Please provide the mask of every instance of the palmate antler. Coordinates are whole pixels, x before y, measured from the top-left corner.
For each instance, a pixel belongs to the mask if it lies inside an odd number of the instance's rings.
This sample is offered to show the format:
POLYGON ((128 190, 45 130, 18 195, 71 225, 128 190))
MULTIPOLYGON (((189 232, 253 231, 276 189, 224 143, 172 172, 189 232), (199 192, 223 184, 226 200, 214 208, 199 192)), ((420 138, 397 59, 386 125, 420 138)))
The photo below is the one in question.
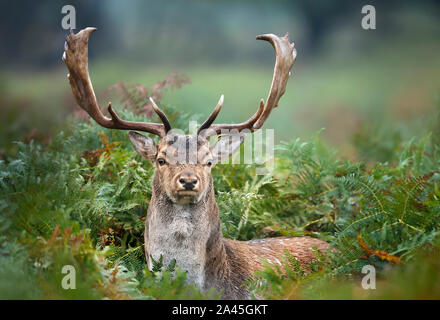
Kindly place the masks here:
POLYGON ((269 41, 275 49, 276 56, 276 60, 271 88, 265 104, 263 99, 260 100, 260 105, 258 110, 250 119, 245 122, 237 124, 212 124, 220 111, 223 103, 223 94, 216 107, 212 113, 199 129, 198 132, 207 136, 216 134, 220 134, 222 130, 236 130, 241 131, 246 129, 252 132, 261 128, 271 112, 278 104, 281 97, 285 91, 291 68, 292 68, 296 58, 296 50, 294 47, 294 43, 290 43, 288 34, 281 38, 273 34, 258 35, 255 39, 269 41))
MULTIPOLYGON (((111 118, 104 116, 98 104, 88 72, 88 42, 90 35, 96 28, 89 28, 79 31, 76 35, 70 30, 70 35, 66 38, 65 49, 63 56, 63 60, 70 72, 68 76, 73 93, 78 104, 83 109, 99 124, 104 127, 113 129, 134 130, 152 133, 163 137, 171 130, 171 126, 164 112, 158 108, 150 97, 154 110, 162 120, 163 124, 126 121, 119 118, 109 103, 108 110, 111 118)), ((273 34, 258 35, 257 40, 265 40, 271 43, 275 50, 276 58, 272 83, 266 103, 261 99, 259 108, 255 114, 245 122, 237 124, 213 124, 223 104, 223 94, 212 113, 199 129, 198 134, 208 137, 212 135, 219 134, 224 130, 236 130, 240 132, 246 129, 251 132, 260 129, 271 112, 277 105, 286 88, 287 81, 296 58, 296 51, 293 44, 289 40, 288 34, 281 38, 273 34)))
POLYGON ((68 76, 74 97, 81 108, 85 110, 98 124, 104 127, 112 129, 133 130, 148 132, 163 137, 172 128, 165 114, 157 106, 151 99, 153 108, 164 124, 125 121, 119 118, 109 103, 108 108, 111 118, 104 116, 98 104, 89 75, 88 68, 88 42, 90 34, 97 29, 89 27, 80 31, 75 35, 71 30, 69 35, 66 39, 63 57, 62 59, 70 72, 68 76))

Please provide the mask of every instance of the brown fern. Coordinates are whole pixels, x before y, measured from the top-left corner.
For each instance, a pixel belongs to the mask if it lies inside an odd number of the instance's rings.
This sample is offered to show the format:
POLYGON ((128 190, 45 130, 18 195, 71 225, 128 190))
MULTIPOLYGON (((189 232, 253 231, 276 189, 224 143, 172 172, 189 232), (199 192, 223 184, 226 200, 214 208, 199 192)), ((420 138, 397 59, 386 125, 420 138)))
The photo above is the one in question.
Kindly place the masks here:
POLYGON ((140 114, 144 113, 147 117, 152 117, 153 109, 149 97, 152 97, 159 105, 163 97, 163 92, 169 88, 174 89, 183 87, 182 85, 191 83, 189 77, 183 74, 173 73, 166 77, 163 81, 160 81, 153 85, 150 89, 140 84, 127 85, 121 81, 107 88, 105 92, 106 94, 115 89, 121 96, 120 101, 124 106, 126 108, 132 111, 136 114, 140 114))

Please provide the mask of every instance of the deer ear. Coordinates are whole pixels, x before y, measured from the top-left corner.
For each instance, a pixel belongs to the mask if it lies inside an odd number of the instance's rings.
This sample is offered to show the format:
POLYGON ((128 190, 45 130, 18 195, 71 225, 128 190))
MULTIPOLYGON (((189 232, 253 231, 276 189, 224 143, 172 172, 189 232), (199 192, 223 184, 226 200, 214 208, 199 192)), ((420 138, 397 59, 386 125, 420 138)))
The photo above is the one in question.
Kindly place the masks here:
POLYGON ((244 140, 244 135, 239 134, 237 135, 233 135, 223 136, 216 142, 214 146, 211 147, 211 153, 214 159, 214 162, 217 163, 225 161, 235 153, 240 147, 244 140))
POLYGON ((152 161, 154 160, 157 154, 157 147, 156 145, 152 139, 141 134, 132 131, 128 131, 130 132, 128 133, 130 141, 135 149, 140 155, 149 160, 152 161))

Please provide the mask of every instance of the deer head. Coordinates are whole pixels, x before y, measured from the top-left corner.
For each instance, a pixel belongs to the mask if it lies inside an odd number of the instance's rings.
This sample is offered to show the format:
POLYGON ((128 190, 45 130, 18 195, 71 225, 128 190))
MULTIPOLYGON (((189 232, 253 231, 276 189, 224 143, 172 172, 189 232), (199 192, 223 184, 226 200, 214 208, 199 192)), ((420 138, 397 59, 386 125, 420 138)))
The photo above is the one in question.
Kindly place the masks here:
POLYGON ((109 103, 108 108, 110 118, 103 114, 97 102, 88 71, 88 40, 95 28, 86 28, 74 35, 71 30, 66 40, 63 60, 70 72, 68 76, 74 97, 81 108, 85 110, 99 125, 107 128, 123 130, 133 130, 151 133, 159 136, 160 140, 157 146, 151 138, 132 131, 128 133, 131 142, 138 153, 153 163, 156 168, 156 173, 160 185, 172 202, 180 204, 196 203, 203 199, 212 181, 211 170, 214 165, 221 160, 229 157, 237 150, 244 139, 244 135, 260 128, 263 124, 284 93, 289 76, 296 57, 296 51, 293 43, 289 42, 288 34, 281 38, 273 34, 257 35, 257 39, 269 41, 275 49, 276 59, 272 83, 266 102, 261 99, 257 112, 245 122, 237 124, 213 124, 223 105, 223 94, 214 110, 208 118, 200 127, 195 135, 181 135, 173 132, 171 125, 165 114, 150 97, 154 110, 161 120, 161 124, 155 123, 133 122, 120 119, 109 103), (220 136, 219 140, 211 147, 207 138, 215 135, 220 136))

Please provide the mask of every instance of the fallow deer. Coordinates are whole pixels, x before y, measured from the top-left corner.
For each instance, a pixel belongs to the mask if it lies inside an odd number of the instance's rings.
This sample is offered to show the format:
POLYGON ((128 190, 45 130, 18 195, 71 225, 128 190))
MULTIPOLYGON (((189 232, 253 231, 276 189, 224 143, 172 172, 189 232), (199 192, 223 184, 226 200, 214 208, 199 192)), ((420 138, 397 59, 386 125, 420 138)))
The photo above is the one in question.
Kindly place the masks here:
POLYGON ((128 132, 129 139, 137 152, 143 157, 152 162, 155 167, 152 190, 145 226, 145 252, 148 268, 152 267, 151 257, 156 260, 162 255, 164 264, 169 264, 174 258, 181 269, 187 271, 187 281, 199 287, 203 291, 214 288, 220 291, 224 299, 245 299, 250 297, 249 289, 242 284, 251 277, 255 272, 263 267, 263 258, 272 263, 280 263, 280 259, 287 249, 303 266, 307 266, 315 257, 312 247, 316 247, 325 254, 329 246, 326 242, 309 237, 283 237, 246 241, 239 241, 223 238, 217 205, 214 196, 214 189, 211 169, 218 162, 236 151, 242 142, 244 134, 255 131, 261 127, 284 93, 291 69, 296 58, 296 51, 287 34, 280 38, 272 34, 259 35, 257 39, 266 40, 275 48, 276 58, 272 83, 266 102, 262 99, 257 112, 247 121, 237 124, 213 124, 223 104, 223 94, 210 116, 193 135, 180 135, 174 133, 166 116, 150 98, 153 107, 163 124, 125 121, 121 119, 108 103, 109 118, 103 114, 97 102, 88 71, 88 39, 95 28, 86 28, 75 34, 71 33, 66 39, 63 60, 70 72, 68 76, 74 97, 79 105, 102 127, 113 129, 143 131, 159 136, 160 140, 157 146, 152 139, 133 131, 128 132), (235 130, 239 139, 230 139, 230 135, 223 135, 224 130, 235 130), (220 140, 210 147, 208 137, 219 134, 220 140))

